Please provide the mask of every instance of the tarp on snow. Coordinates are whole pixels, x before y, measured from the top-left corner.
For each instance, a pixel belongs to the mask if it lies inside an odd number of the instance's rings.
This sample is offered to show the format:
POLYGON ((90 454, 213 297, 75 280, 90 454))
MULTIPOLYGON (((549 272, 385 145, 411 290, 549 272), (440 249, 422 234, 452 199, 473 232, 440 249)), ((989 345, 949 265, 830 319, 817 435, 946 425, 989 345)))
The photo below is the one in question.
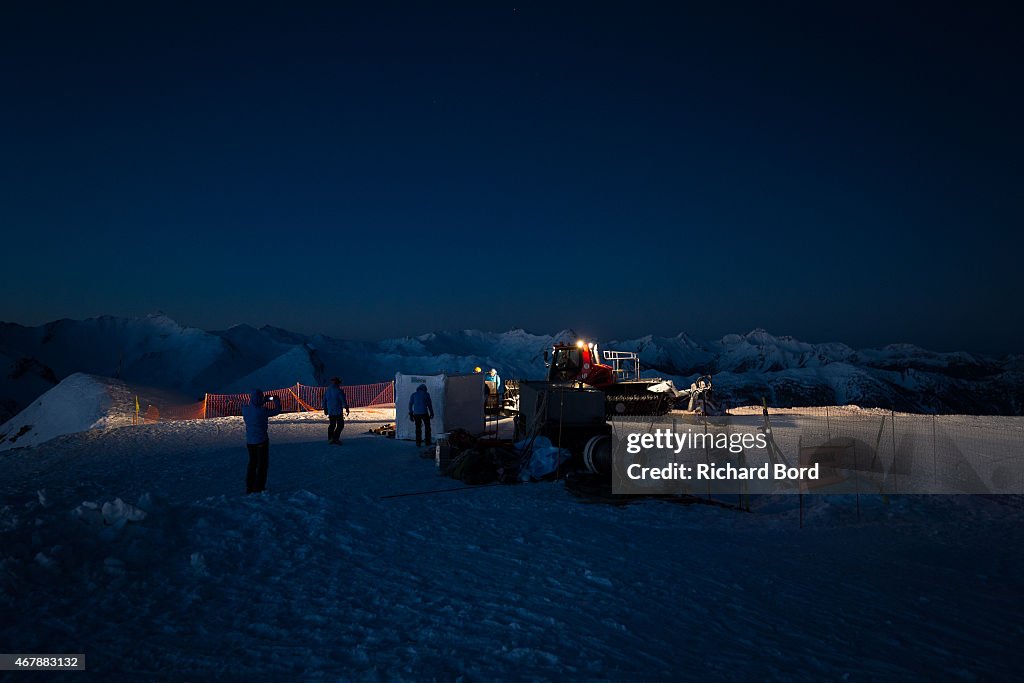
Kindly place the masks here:
POLYGON ((554 473, 558 467, 570 459, 571 453, 568 449, 555 447, 548 438, 542 435, 532 438, 524 439, 514 444, 514 448, 520 452, 530 451, 520 471, 519 477, 520 481, 539 480, 550 474, 554 473))

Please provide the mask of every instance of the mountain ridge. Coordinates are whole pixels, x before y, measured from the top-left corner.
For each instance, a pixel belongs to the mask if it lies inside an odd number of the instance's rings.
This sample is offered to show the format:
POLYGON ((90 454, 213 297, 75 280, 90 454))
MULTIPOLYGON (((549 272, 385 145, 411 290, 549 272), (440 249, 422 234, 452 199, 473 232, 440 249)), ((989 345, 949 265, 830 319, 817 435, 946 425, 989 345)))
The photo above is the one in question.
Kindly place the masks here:
MULTIPOLYGON (((569 328, 553 334, 537 334, 518 327, 503 333, 477 330, 442 330, 372 342, 345 340, 321 334, 306 335, 267 325, 258 328, 245 324, 209 331, 182 325, 160 312, 136 318, 103 316, 81 320, 61 319, 33 327, 0 322, 0 344, 7 370, 0 385, 0 420, 6 420, 56 382, 79 371, 200 397, 204 393, 228 393, 302 382, 324 383, 335 374, 352 384, 386 381, 397 372, 470 372, 474 367, 497 368, 503 377, 541 378, 544 373, 543 354, 554 342, 575 340, 576 332, 569 328)), ((778 406, 857 403, 865 407, 879 407, 916 412, 949 412, 1020 415, 1024 409, 1024 355, 991 356, 963 351, 939 352, 904 343, 857 349, 840 342, 809 343, 756 328, 744 334, 728 334, 716 340, 698 341, 684 332, 669 337, 652 335, 600 344, 602 348, 638 352, 647 376, 665 376, 685 386, 704 373, 713 375, 718 396, 731 404, 760 403, 761 395, 778 406)))

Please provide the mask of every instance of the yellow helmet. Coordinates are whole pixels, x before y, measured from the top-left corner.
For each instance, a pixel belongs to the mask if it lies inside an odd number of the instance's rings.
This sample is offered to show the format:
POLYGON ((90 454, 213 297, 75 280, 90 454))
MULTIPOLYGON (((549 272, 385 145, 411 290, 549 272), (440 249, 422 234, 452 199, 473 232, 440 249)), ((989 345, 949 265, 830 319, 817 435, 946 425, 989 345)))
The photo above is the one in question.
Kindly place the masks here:
POLYGON ((482 368, 480 366, 476 366, 474 369, 474 373, 478 373, 482 372, 482 368))

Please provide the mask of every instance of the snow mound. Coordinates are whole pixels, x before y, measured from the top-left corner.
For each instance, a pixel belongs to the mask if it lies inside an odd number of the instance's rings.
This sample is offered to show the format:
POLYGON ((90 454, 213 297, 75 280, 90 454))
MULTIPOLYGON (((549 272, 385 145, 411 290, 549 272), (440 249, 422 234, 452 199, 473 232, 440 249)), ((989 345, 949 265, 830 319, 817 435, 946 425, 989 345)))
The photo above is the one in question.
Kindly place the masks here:
POLYGON ((101 505, 91 501, 85 501, 73 510, 72 514, 77 518, 99 526, 114 526, 119 528, 130 522, 137 522, 145 519, 147 513, 141 509, 124 502, 120 497, 111 502, 106 502, 101 505))
POLYGON ((41 396, 33 403, 0 427, 0 451, 16 448, 36 446, 59 436, 91 430, 116 427, 131 424, 131 416, 134 410, 132 394, 126 385, 118 380, 80 373, 74 373, 41 396))

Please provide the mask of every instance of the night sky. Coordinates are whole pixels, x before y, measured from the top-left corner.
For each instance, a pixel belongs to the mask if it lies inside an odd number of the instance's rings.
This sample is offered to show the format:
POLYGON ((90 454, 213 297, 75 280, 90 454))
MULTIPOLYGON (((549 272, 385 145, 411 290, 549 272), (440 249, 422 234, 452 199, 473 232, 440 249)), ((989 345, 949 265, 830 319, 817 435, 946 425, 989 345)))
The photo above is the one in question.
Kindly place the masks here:
POLYGON ((216 330, 241 322, 361 339, 468 328, 546 332, 572 327, 603 340, 684 331, 702 340, 758 327, 814 342, 841 341, 857 346, 906 341, 941 350, 1024 351, 1021 305, 1024 220, 1022 22, 1009 8, 885 3, 484 3, 132 3, 14 2, 0 8, 0 218, 4 259, 0 319, 28 324, 103 314, 137 315, 160 309, 183 323, 216 330))

